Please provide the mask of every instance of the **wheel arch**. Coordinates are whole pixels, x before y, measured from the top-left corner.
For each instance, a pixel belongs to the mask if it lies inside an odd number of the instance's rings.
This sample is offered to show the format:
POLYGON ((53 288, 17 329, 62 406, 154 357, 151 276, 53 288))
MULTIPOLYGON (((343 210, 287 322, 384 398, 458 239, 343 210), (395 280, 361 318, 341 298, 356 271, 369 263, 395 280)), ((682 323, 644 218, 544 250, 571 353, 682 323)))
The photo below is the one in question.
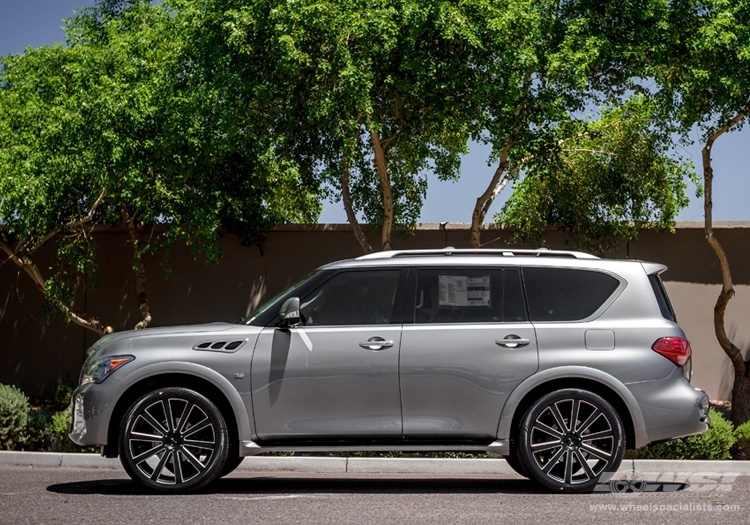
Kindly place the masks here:
POLYGON ((118 441, 121 423, 127 411, 135 401, 148 392, 159 388, 174 387, 181 387, 193 390, 207 397, 211 402, 215 404, 225 419, 230 443, 239 443, 241 435, 246 435, 249 430, 249 422, 246 417, 242 419, 242 412, 237 413, 236 401, 233 403, 222 389, 213 382, 203 377, 184 371, 179 372, 157 373, 141 378, 130 385, 119 397, 112 411, 108 424, 106 444, 103 448, 103 455, 107 457, 116 457, 118 453, 118 441))
POLYGON ((498 438, 509 439, 511 450, 515 445, 521 421, 525 413, 534 401, 547 393, 564 388, 578 388, 597 394, 610 404, 620 416, 626 437, 626 449, 638 448, 648 442, 643 416, 636 400, 627 388, 613 377, 598 370, 590 369, 579 370, 577 366, 564 369, 565 370, 547 370, 529 378, 515 389, 504 406, 498 428, 498 438))

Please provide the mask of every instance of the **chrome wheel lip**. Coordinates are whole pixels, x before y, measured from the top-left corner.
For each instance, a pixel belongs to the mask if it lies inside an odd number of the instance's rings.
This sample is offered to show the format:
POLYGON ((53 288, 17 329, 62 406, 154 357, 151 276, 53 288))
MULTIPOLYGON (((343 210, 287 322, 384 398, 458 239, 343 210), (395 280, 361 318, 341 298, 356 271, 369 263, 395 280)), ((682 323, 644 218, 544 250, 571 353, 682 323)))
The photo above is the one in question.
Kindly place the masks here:
POLYGON ((615 427, 603 410, 594 403, 577 397, 564 397, 550 402, 537 413, 530 426, 528 437, 530 454, 537 468, 551 481, 570 486, 590 484, 597 481, 601 475, 608 471, 616 460, 615 427))
POLYGON ((218 429, 209 415, 196 401, 177 396, 170 396, 144 404, 134 414, 126 429, 126 438, 128 459, 141 478, 157 485, 179 486, 189 483, 199 477, 211 468, 220 446, 218 429))

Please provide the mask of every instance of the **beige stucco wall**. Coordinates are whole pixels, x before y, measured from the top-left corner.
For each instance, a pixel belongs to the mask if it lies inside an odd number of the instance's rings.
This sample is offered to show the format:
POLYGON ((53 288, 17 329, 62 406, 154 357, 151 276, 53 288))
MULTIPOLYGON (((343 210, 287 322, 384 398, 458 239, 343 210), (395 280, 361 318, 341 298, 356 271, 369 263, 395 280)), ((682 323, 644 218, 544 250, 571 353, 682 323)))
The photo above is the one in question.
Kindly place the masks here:
MULTIPOLYGON (((147 258, 147 287, 155 326, 216 321, 233 321, 251 311, 261 302, 324 263, 362 254, 347 225, 320 225, 315 226, 284 226, 268 232, 268 240, 262 252, 256 247, 243 246, 235 236, 227 235, 220 240, 224 255, 219 263, 207 266, 203 259, 193 260, 187 247, 175 247, 166 263, 162 254, 147 258), (165 279, 165 267, 172 275, 165 279)), ((46 395, 61 381, 76 381, 87 347, 97 339, 94 334, 54 316, 47 325, 43 321, 41 296, 26 275, 10 262, 0 262, 0 383, 16 384, 31 396, 46 395)), ((707 390, 713 399, 728 399, 731 392, 731 366, 713 337, 713 305, 720 289, 718 265, 703 236, 702 224, 680 224, 675 235, 644 232, 639 240, 612 252, 611 256, 640 258, 667 264, 670 268, 664 277, 679 320, 692 342, 694 349, 694 384, 707 390)), ((97 232, 100 249, 100 287, 93 291, 80 290, 78 304, 118 330, 131 328, 138 321, 127 236, 124 232, 97 232)), ((731 262, 737 295, 730 304, 727 325, 736 343, 747 349, 750 343, 750 223, 717 224, 717 235, 724 244, 731 262)), ((412 237, 404 239, 394 235, 394 248, 468 247, 468 224, 430 224, 421 226, 412 237)), ((487 247, 506 246, 510 233, 488 226, 482 234, 487 247)), ((564 248, 564 239, 551 232, 546 241, 552 248, 564 248)), ((51 253, 45 253, 39 261, 43 271, 53 264, 51 253)), ((373 233, 369 238, 375 246, 380 235, 373 233)))

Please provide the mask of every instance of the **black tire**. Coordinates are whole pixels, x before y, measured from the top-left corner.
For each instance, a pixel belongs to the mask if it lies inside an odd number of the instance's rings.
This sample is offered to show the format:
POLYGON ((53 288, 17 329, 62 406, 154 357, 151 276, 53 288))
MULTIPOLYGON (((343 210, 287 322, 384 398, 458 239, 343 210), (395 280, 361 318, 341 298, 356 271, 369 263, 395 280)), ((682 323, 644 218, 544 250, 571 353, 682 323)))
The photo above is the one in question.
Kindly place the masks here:
POLYGON ((225 421, 221 413, 211 401, 200 393, 186 388, 170 387, 149 392, 136 401, 127 412, 121 424, 119 440, 119 453, 121 462, 128 475, 135 481, 153 490, 161 492, 185 492, 199 489, 206 486, 217 478, 226 464, 229 450, 228 435, 225 421))
POLYGON ((245 457, 240 457, 237 452, 232 453, 230 452, 226 462, 218 477, 221 478, 231 473, 241 464, 245 457))
POLYGON ((531 478, 545 487, 558 492, 583 493, 592 491, 603 476, 611 476, 619 467, 624 451, 624 432, 620 418, 610 404, 601 397, 589 391, 571 388, 555 391, 544 395, 529 408, 524 416, 519 433, 518 454, 523 467, 531 478))
POLYGON ((507 464, 518 474, 526 478, 530 478, 530 477, 517 454, 517 447, 515 447, 509 456, 503 456, 507 464))

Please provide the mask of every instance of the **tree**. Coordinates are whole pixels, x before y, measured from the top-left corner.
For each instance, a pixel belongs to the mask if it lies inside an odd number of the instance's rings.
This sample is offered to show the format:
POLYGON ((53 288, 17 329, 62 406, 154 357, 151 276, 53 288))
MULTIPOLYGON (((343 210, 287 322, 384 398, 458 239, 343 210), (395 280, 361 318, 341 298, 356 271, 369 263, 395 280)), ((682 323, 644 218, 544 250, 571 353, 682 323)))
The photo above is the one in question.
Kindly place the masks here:
POLYGON ((51 305, 77 324, 101 334, 113 331, 113 327, 74 309, 75 290, 82 277, 96 275, 96 247, 90 235, 93 225, 123 226, 130 234, 140 319, 135 328, 148 327, 152 318, 146 293, 143 255, 180 240, 207 254, 210 261, 218 256, 218 228, 227 228, 253 241, 269 225, 287 220, 311 220, 319 208, 294 167, 278 160, 262 141, 237 124, 233 116, 221 113, 222 104, 214 104, 217 94, 189 84, 181 58, 182 40, 173 14, 166 6, 133 1, 114 14, 95 8, 84 11, 67 24, 68 46, 45 47, 6 58, 0 74, 0 206, 0 247, 36 284, 51 305), (39 249, 49 242, 56 242, 56 263, 51 275, 45 275, 34 260, 39 249), (156 224, 166 229, 164 235, 150 235, 156 224))
MULTIPOLYGON (((486 10, 487 22, 480 37, 489 51, 478 58, 483 78, 477 97, 483 101, 483 116, 477 127, 482 141, 493 146, 489 163, 496 166, 485 191, 478 197, 471 218, 471 245, 479 248, 481 227, 492 203, 506 185, 524 173, 540 173, 556 168, 544 166, 550 162, 558 165, 566 160, 551 158, 564 148, 596 139, 586 129, 595 125, 586 120, 584 110, 605 102, 617 107, 635 93, 649 94, 641 85, 651 47, 662 38, 662 27, 670 12, 665 1, 645 0, 641 2, 537 1, 509 0, 501 5, 493 1, 491 9, 486 10)), ((535 193, 545 188, 532 186, 542 181, 541 177, 530 176, 513 200, 516 209, 514 222, 521 225, 518 207, 526 200, 540 214, 543 197, 535 193)), ((567 217, 593 233, 599 215, 581 207, 566 212, 567 217)), ((638 195, 615 194, 600 185, 594 185, 606 194, 590 195, 600 202, 606 200, 623 209, 638 195)), ((619 167, 626 178, 638 179, 641 166, 622 163, 619 167)), ((672 191, 680 186, 651 186, 654 191, 672 191)), ((651 195, 665 204, 674 197, 651 195)), ((594 175, 575 174, 592 182, 594 175)), ((582 169, 593 168, 582 164, 580 157, 576 163, 582 169)), ((554 218, 547 213, 534 219, 554 218)), ((573 167, 567 155, 568 168, 573 167)), ((503 220, 511 220, 505 212, 503 220)))
POLYGON ((76 75, 73 58, 74 53, 55 46, 34 51, 28 50, 24 55, 4 58, 5 64, 0 76, 0 105, 3 109, 0 119, 0 236, 0 246, 10 259, 27 273, 53 306, 63 311, 72 321, 100 333, 112 331, 96 319, 76 312, 71 306, 74 287, 79 275, 90 273, 94 264, 94 248, 89 241, 88 233, 107 193, 108 186, 104 173, 90 173, 90 155, 74 137, 72 130, 82 132, 82 117, 70 99, 62 94, 60 88, 76 75), (44 277, 34 258, 40 248, 54 239, 58 240, 56 270, 52 277, 44 277))
POLYGON ((640 230, 650 228, 673 232, 676 214, 689 203, 685 190, 685 179, 697 180, 691 165, 670 156, 672 142, 669 133, 655 127, 655 104, 639 95, 620 107, 606 109, 599 119, 590 122, 572 121, 567 124, 573 128, 562 133, 570 138, 559 142, 553 151, 546 152, 540 162, 532 156, 515 165, 524 173, 501 212, 495 216, 495 221, 513 228, 522 241, 538 243, 549 224, 567 232, 573 246, 602 253, 619 241, 636 239, 640 230))
POLYGON ((284 2, 241 0, 181 0, 173 4, 188 15, 196 57, 192 62, 207 71, 221 71, 211 77, 234 94, 239 109, 254 105, 266 126, 267 134, 277 138, 276 151, 286 155, 343 201, 347 216, 365 253, 372 250, 359 225, 358 214, 381 229, 380 249, 390 249, 393 226, 412 226, 418 216, 426 187, 424 171, 432 168, 441 178, 456 178, 461 154, 466 153, 472 115, 468 98, 464 97, 466 80, 476 77, 466 56, 467 49, 478 44, 473 26, 464 27, 465 17, 452 1, 430 2, 395 0, 374 3, 362 1, 316 1, 284 2))
POLYGON ((566 124, 592 102, 633 88, 647 50, 646 41, 657 32, 667 11, 663 0, 648 0, 633 6, 614 1, 462 0, 390 0, 382 2, 308 0, 292 2, 265 0, 173 0, 172 5, 185 15, 194 47, 189 63, 230 93, 240 112, 252 106, 251 115, 261 118, 267 136, 275 137, 276 151, 294 160, 301 170, 343 202, 347 217, 365 253, 372 250, 360 226, 359 217, 381 228, 380 249, 390 249, 393 225, 412 227, 420 212, 426 189, 424 170, 434 170, 441 179, 455 179, 470 138, 493 145, 494 174, 472 213, 471 245, 478 247, 480 227, 492 202, 512 174, 519 174, 528 157, 538 158, 574 137, 561 134, 577 127, 566 124))
POLYGON ((734 375, 731 419, 737 425, 750 420, 750 362, 727 334, 724 321, 727 305, 735 294, 729 261, 723 248, 712 227, 714 171, 711 162, 711 151, 716 141, 727 133, 738 130, 745 124, 750 108, 750 4, 742 0, 684 0, 674 3, 669 37, 656 51, 652 59, 653 73, 661 88, 660 95, 665 106, 672 109, 686 136, 696 124, 703 132, 704 147, 702 153, 704 189, 705 237, 721 267, 722 288, 714 308, 714 323, 717 340, 732 363, 734 375))

